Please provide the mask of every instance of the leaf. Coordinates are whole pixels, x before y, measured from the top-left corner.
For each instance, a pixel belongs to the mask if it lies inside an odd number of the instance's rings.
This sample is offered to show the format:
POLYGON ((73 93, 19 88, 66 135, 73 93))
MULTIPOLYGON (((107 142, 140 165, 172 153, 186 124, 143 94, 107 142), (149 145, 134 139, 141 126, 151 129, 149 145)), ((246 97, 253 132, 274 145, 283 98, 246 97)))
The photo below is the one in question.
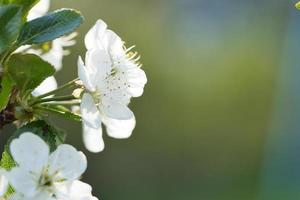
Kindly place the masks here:
POLYGON ((19 137, 22 133, 26 132, 30 132, 41 137, 49 146, 50 147, 50 151, 53 152, 57 147, 59 145, 65 142, 66 134, 62 131, 57 129, 50 125, 46 122, 42 120, 38 120, 40 121, 35 121, 28 124, 24 126, 17 130, 9 141, 9 145, 10 144, 12 140, 19 137))
POLYGON ((0 97, 0 112, 6 107, 9 101, 10 97, 14 84, 13 80, 10 78, 8 74, 4 74, 1 82, 0 97))
MULTIPOLYGON (((4 152, 2 153, 2 157, 0 163, 0 167, 8 171, 12 169, 12 168, 16 166, 16 163, 12 157, 9 152, 9 149, 7 145, 6 144, 4 152)), ((6 192, 4 196, 6 200, 7 199, 8 199, 7 197, 11 195, 13 192, 14 194, 14 189, 9 185, 6 192)))
POLYGON ((22 92, 27 91, 31 91, 35 89, 37 87, 47 78, 51 76, 55 73, 55 69, 52 65, 45 61, 40 58, 39 56, 31 54, 27 54, 23 55, 19 54, 14 54, 10 59, 7 64, 7 68, 10 75, 15 82, 17 86, 22 92))
POLYGON ((45 16, 31 21, 24 24, 17 42, 19 46, 28 44, 29 45, 34 44, 38 44, 50 41, 69 33, 73 32, 82 22, 83 18, 79 12, 71 9, 63 9, 49 14, 45 16))
POLYGON ((22 14, 23 18, 26 18, 28 13, 33 6, 40 1, 38 0, 0 0, 0 4, 3 5, 11 4, 18 5, 22 7, 22 14))
POLYGON ((6 149, 2 154, 2 158, 0 162, 1 169, 2 168, 3 168, 7 170, 9 170, 16 166, 16 164, 14 160, 10 154, 8 152, 7 147, 6 149))
POLYGON ((9 5, 5 6, 1 6, 0 9, 0 54, 7 50, 17 38, 21 27, 21 9, 19 6, 13 5, 9 5))

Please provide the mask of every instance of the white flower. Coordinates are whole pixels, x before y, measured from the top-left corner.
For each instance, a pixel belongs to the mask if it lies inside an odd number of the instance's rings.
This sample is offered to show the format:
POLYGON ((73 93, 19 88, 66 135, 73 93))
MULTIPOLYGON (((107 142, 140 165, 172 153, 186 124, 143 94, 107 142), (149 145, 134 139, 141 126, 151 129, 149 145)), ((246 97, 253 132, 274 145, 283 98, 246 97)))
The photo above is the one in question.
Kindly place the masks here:
POLYGON ((53 65, 57 71, 61 70, 62 66, 63 57, 69 54, 69 51, 64 49, 65 47, 69 47, 75 45, 76 43, 77 42, 73 39, 77 36, 77 33, 73 33, 69 35, 61 37, 56 39, 51 42, 46 43, 41 46, 38 46, 34 48, 31 47, 33 46, 27 45, 23 46, 19 48, 16 52, 17 53, 23 53, 34 54, 39 56, 46 61, 53 65))
POLYGON ((0 198, 7 192, 8 186, 8 182, 4 174, 5 174, 5 171, 1 169, 0 170, 0 198))
MULTIPOLYGON (((55 198, 58 200, 98 200, 98 198, 94 197, 92 194, 92 190, 91 186, 83 182, 79 181, 73 181, 61 187, 60 186, 58 196, 55 198)), ((40 199, 33 199, 26 197, 23 195, 19 193, 15 193, 11 196, 10 196, 9 200, 45 200, 41 197, 40 199)))
MULTIPOLYGON (((7 172, 6 176, 9 182, 17 193, 11 199, 34 200, 64 200, 73 195, 70 191, 72 191, 72 187, 80 177, 86 169, 87 165, 86 158, 83 153, 79 152, 73 147, 65 144, 58 146, 54 152, 50 153, 48 145, 39 137, 29 132, 27 132, 22 134, 19 138, 13 140, 10 146, 10 150, 13 157, 17 164, 11 171, 7 172)), ((90 196, 90 191, 77 187, 79 194, 81 191, 83 195, 90 196)))
MULTIPOLYGON (((57 71, 61 70, 62 66, 63 57, 69 54, 69 51, 65 50, 65 47, 69 47, 74 45, 76 43, 74 39, 77 35, 77 33, 72 33, 72 34, 58 38, 50 42, 46 43, 41 46, 34 47, 30 45, 26 45, 19 48, 14 53, 23 53, 34 54, 39 56, 46 61, 53 65, 57 71)), ((46 15, 50 7, 50 0, 40 0, 30 11, 28 15, 27 20, 33 20, 40 17, 46 15)), ((33 91, 33 95, 36 96, 41 95, 57 88, 57 83, 54 77, 50 77, 41 84, 37 89, 33 91)))
POLYGON ((78 61, 78 74, 84 85, 87 92, 82 96, 81 110, 83 121, 84 142, 87 149, 93 152, 98 152, 103 150, 104 144, 102 137, 102 132, 101 123, 106 125, 108 135, 115 138, 127 138, 131 135, 135 125, 135 118, 133 113, 128 107, 131 97, 137 97, 142 95, 144 86, 147 81, 146 75, 137 62, 139 58, 136 58, 137 53, 130 53, 130 49, 126 49, 121 38, 112 31, 107 29, 107 25, 102 20, 98 20, 96 24, 87 34, 85 40, 87 51, 84 64, 80 57, 78 61))
MULTIPOLYGON (((49 50, 45 51, 43 49, 33 48, 32 49, 30 45, 23 46, 18 49, 15 53, 23 53, 34 54, 39 56, 44 60, 48 62, 54 66, 56 70, 57 71, 61 70, 62 66, 63 57, 69 54, 69 51, 63 49, 66 47, 69 47, 74 45, 76 43, 74 39, 77 35, 77 33, 73 33, 69 35, 61 37, 54 40, 50 43, 47 45, 50 45, 49 50)), ((41 95, 51 91, 57 88, 57 83, 56 79, 52 76, 42 82, 40 86, 34 90, 32 94, 35 96, 41 95)))

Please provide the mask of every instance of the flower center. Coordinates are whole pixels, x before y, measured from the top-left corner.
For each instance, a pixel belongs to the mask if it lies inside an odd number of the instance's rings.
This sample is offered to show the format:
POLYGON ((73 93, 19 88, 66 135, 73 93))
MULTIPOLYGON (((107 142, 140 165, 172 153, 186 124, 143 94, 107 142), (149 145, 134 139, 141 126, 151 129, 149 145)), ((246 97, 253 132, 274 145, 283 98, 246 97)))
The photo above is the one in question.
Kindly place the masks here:
POLYGON ((45 187, 47 188, 53 186, 54 180, 54 176, 51 176, 49 173, 48 169, 45 169, 40 177, 39 182, 39 186, 41 187, 45 187))

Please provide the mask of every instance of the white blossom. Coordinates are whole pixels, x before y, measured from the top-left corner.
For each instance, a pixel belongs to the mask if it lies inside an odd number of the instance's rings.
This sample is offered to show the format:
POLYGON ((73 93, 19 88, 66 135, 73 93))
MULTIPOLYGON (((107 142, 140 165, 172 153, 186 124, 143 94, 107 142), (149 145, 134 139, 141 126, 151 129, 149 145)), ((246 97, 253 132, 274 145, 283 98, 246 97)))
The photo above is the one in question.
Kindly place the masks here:
POLYGON ((73 39, 77 36, 77 33, 73 33, 69 35, 61 37, 54 40, 39 47, 32 48, 32 46, 28 45, 23 46, 19 48, 16 52, 17 53, 21 53, 34 54, 39 56, 43 59, 51 64, 55 67, 56 71, 58 71, 62 69, 62 65, 63 57, 71 53, 67 50, 65 50, 65 47, 69 47, 74 45, 77 42, 73 39))
POLYGON ((114 138, 127 138, 131 135, 135 125, 135 118, 133 113, 128 107, 131 97, 138 97, 142 95, 144 86, 147 81, 146 75, 138 63, 137 53, 131 53, 129 49, 124 48, 124 43, 119 36, 112 31, 107 29, 107 25, 102 20, 98 20, 96 24, 87 34, 85 38, 85 43, 87 51, 85 58, 85 64, 80 57, 78 63, 78 74, 86 89, 86 93, 82 96, 81 111, 83 122, 83 137, 86 148, 93 152, 98 152, 103 150, 104 144, 102 137, 102 131, 101 124, 106 125, 108 135, 114 138))
MULTIPOLYGON (((72 46, 76 43, 74 39, 77 35, 77 33, 72 33, 72 34, 58 38, 50 42, 44 44, 40 46, 34 46, 28 45, 22 46, 15 51, 15 53, 21 53, 34 54, 40 56, 44 60, 48 62, 54 66, 57 71, 61 70, 62 66, 63 57, 69 54, 69 51, 64 48, 72 46)), ((46 15, 50 7, 50 0, 40 0, 30 11, 27 18, 28 21, 33 20, 42 16, 46 15)), ((38 88, 33 91, 33 95, 36 96, 41 95, 57 88, 57 83, 54 77, 50 77, 43 82, 41 84, 38 88)))
POLYGON ((86 169, 87 167, 87 163, 86 158, 83 153, 78 151, 70 145, 63 144, 58 146, 54 152, 50 153, 49 146, 39 137, 29 132, 27 132, 22 134, 19 138, 12 141, 10 145, 10 151, 17 165, 11 171, 7 172, 6 176, 9 182, 15 190, 15 194, 10 199, 15 200, 72 200, 75 192, 81 193, 82 198, 79 197, 75 200, 86 200, 90 199, 93 200, 91 193, 91 188, 86 189, 88 186, 78 180, 86 169), (79 184, 83 187, 78 187, 79 184))

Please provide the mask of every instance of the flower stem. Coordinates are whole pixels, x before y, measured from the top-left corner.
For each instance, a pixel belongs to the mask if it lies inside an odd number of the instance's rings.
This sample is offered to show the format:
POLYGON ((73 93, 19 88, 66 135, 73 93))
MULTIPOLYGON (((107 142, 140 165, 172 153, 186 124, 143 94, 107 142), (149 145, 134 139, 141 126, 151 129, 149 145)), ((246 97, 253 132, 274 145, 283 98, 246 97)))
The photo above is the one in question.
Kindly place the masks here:
POLYGON ((72 95, 67 95, 69 96, 65 96, 55 97, 51 98, 39 99, 31 103, 31 106, 33 106, 37 104, 49 102, 62 101, 69 101, 78 99, 76 98, 72 95))
POLYGON ((42 95, 36 97, 39 99, 41 99, 49 96, 64 90, 69 88, 75 85, 73 84, 80 79, 77 79, 79 78, 75 79, 61 86, 56 89, 42 95))
POLYGON ((54 108, 49 107, 45 106, 36 106, 35 108, 40 111, 42 112, 46 112, 56 114, 68 119, 77 121, 81 121, 81 116, 68 111, 61 111, 54 108))
POLYGON ((75 105, 79 105, 80 103, 80 101, 72 100, 74 101, 66 101, 54 102, 50 102, 46 104, 49 105, 47 104, 51 105, 69 105, 70 106, 75 105))

